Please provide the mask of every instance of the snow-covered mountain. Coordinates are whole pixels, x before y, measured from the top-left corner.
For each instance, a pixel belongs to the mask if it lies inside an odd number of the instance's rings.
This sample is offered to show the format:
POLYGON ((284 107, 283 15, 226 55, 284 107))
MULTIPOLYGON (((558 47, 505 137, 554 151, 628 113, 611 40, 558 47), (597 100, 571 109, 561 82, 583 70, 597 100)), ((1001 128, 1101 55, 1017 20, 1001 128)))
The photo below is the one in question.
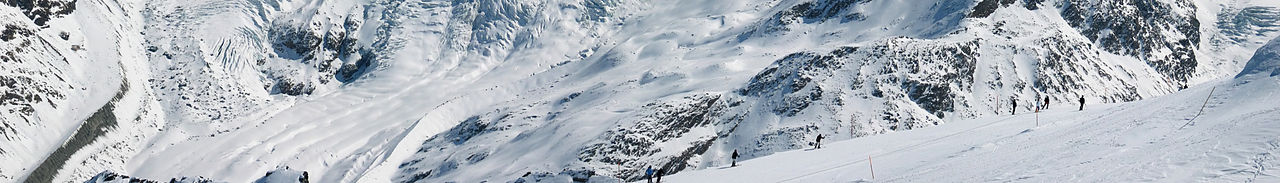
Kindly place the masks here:
POLYGON ((678 174, 664 178, 673 182, 838 182, 842 181, 927 182, 1269 182, 1280 181, 1275 175, 1280 144, 1275 123, 1280 116, 1275 102, 1280 102, 1280 40, 1275 39, 1259 50, 1238 75, 1210 82, 1168 95, 1131 103, 1089 105, 1084 111, 1054 107, 1035 115, 1006 116, 987 119, 961 120, 947 126, 857 139, 824 145, 822 149, 798 150, 740 162, 737 168, 711 168, 678 174))
POLYGON ((639 180, 648 166, 675 172, 725 166, 728 153, 738 149, 746 160, 806 147, 819 133, 835 141, 924 128, 945 128, 949 122, 991 119, 1010 113, 1030 113, 1043 96, 1057 109, 1084 97, 1090 103, 1130 102, 1163 96, 1237 74, 1259 47, 1280 33, 1280 3, 1265 1, 1154 0, 909 0, 687 1, 547 0, 425 1, 363 0, 343 1, 282 0, 102 1, 5 1, 1 7, 0 93, 0 136, 0 182, 74 182, 125 175, 151 180, 190 177, 236 182, 256 181, 275 169, 301 170, 317 182, 393 182, 584 180, 639 180))

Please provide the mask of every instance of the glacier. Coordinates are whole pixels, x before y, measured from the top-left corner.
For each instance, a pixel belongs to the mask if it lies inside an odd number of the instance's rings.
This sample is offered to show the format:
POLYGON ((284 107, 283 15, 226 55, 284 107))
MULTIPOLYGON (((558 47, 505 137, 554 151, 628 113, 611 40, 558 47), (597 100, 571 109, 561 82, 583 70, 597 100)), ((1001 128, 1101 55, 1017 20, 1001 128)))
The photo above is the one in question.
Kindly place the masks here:
POLYGON ((82 182, 88 180, 171 180, 244 182, 301 179, 320 182, 642 181, 647 167, 666 170, 676 181, 883 181, 862 177, 860 166, 841 166, 872 155, 879 162, 901 162, 881 169, 888 181, 1185 181, 1268 180, 1264 138, 1275 72, 1273 39, 1280 34, 1280 3, 1270 1, 1162 0, 843 0, 721 1, 517 0, 441 1, 356 0, 346 1, 290 0, 93 1, 31 0, 0 3, 0 119, 0 182, 82 182), (1210 92, 1205 116, 1183 123, 1210 92), (724 168, 734 150, 742 152, 744 167, 724 168), (820 133, 830 148, 806 150, 820 133), (1089 101, 1085 111, 1071 111, 1079 98, 1089 101), (1197 144, 1206 140, 1231 145, 1223 149, 1197 144), (1143 152, 1164 152, 1164 158, 1138 158, 1143 152), (1254 165, 1215 162, 1222 159, 1255 161, 1254 165), (1042 127, 1025 125, 1044 114, 1042 127), (990 169, 972 169, 990 163, 1008 165, 990 169), (1099 158, 1113 161, 1067 165, 1099 158), (1051 101, 1044 111, 1036 107, 1045 98, 1051 101), (1061 161, 1035 160, 1056 155, 1061 161), (1050 172, 1044 168, 1079 170, 1050 172))

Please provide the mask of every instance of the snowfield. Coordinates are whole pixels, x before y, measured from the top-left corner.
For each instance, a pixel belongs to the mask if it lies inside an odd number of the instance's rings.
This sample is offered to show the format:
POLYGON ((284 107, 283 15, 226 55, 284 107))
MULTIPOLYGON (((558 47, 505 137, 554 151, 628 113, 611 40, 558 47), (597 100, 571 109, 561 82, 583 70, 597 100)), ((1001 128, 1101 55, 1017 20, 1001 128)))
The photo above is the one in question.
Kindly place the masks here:
POLYGON ((790 151, 739 162, 739 167, 715 167, 697 171, 683 172, 663 179, 675 182, 1011 182, 1280 182, 1280 160, 1280 100, 1280 39, 1276 39, 1259 51, 1237 78, 1214 81, 1169 95, 1137 102, 1110 104, 1086 104, 1084 111, 1076 111, 1076 104, 1055 104, 1043 112, 956 121, 938 127, 891 133, 825 144, 823 148, 790 151))
POLYGON ((144 0, 122 1, 31 0, 0 1, 0 182, 122 182, 147 180, 257 182, 629 182, 643 181, 645 167, 667 169, 675 182, 838 182, 861 181, 941 182, 1172 182, 1277 181, 1275 167, 1280 142, 1276 101, 1279 50, 1275 38, 1280 35, 1280 3, 1268 0, 670 0, 639 1, 615 0, 144 0), (735 149, 742 155, 739 167, 726 168, 735 149), (827 136, 824 149, 811 149, 814 136, 827 136), (1041 98, 1052 100, 1048 110, 1033 114, 1041 98), (1073 110, 1080 97, 1088 100, 1085 111, 1073 110), (871 163, 875 162, 876 178, 869 177, 871 163))

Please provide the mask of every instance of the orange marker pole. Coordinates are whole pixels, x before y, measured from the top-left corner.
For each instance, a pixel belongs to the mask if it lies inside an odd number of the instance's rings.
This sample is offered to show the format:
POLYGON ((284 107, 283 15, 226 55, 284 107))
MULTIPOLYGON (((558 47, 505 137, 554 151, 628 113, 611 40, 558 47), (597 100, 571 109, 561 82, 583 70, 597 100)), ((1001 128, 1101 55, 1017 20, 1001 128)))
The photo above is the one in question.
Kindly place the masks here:
POLYGON ((875 179, 874 168, 871 157, 872 156, 868 155, 868 161, 871 172, 872 179, 875 179))

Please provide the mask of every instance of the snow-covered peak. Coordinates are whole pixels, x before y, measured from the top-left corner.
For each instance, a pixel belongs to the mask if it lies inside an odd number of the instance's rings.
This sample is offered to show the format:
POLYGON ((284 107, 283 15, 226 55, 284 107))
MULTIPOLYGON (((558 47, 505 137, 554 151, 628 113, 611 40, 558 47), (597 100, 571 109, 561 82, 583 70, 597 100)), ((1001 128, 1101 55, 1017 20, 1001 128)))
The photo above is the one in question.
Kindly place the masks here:
POLYGON ((944 126, 842 141, 823 145, 821 149, 810 148, 777 153, 770 156, 738 161, 736 167, 723 166, 679 173, 662 179, 674 182, 1004 182, 1276 182, 1278 170, 1267 167, 1280 166, 1280 139, 1275 136, 1280 130, 1275 121, 1280 120, 1280 84, 1276 78, 1276 39, 1262 47, 1236 79, 1222 79, 1175 93, 1146 100, 1120 104, 1088 104, 1083 111, 1057 106, 1037 113, 955 121, 944 126))
POLYGON ((1280 38, 1277 38, 1270 41, 1255 52, 1253 57, 1248 61, 1244 68, 1235 78, 1239 78, 1248 77, 1252 75, 1257 75, 1261 76, 1263 75, 1273 77, 1280 76, 1280 38))

